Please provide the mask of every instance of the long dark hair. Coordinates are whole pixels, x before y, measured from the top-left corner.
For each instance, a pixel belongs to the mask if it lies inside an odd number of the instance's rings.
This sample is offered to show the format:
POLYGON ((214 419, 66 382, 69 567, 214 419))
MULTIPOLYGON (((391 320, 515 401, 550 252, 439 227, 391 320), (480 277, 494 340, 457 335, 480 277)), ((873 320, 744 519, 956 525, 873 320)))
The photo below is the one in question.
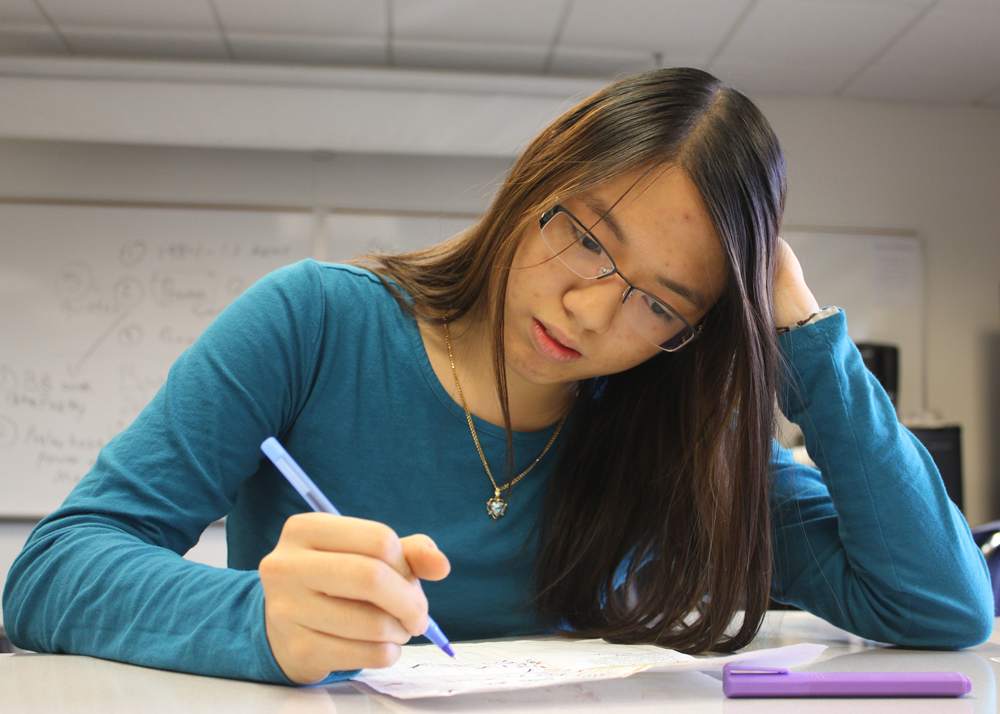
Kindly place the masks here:
POLYGON ((557 200, 637 169, 671 165, 681 168, 698 189, 706 205, 729 264, 729 281, 719 302, 706 314, 704 337, 678 352, 661 354, 632 369, 581 383, 573 429, 566 437, 547 498, 536 570, 536 604, 552 623, 566 622, 577 634, 624 642, 654 642, 690 652, 737 649, 754 637, 767 607, 770 579, 769 461, 772 437, 777 353, 772 313, 772 274, 785 194, 784 162, 779 144, 765 118, 748 98, 701 70, 683 68, 646 72, 614 83, 564 114, 533 140, 513 166, 486 215, 474 227, 437 247, 409 254, 368 256, 365 262, 381 276, 395 282, 413 298, 412 307, 402 302, 417 318, 437 323, 471 314, 491 321, 495 381, 513 451, 504 375, 503 330, 507 275, 523 231, 557 200), (745 609, 743 622, 727 635, 726 629, 739 609, 745 609))

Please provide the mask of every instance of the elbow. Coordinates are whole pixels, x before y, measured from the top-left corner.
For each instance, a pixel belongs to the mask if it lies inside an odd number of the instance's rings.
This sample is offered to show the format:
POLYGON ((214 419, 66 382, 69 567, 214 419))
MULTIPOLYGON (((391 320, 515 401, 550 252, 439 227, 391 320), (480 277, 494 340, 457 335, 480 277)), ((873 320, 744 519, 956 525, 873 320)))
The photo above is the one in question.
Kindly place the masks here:
POLYGON ((991 637, 994 631, 998 591, 992 580, 990 571, 983 562, 982 567, 972 569, 972 575, 967 583, 962 597, 954 599, 951 610, 956 641, 955 648, 964 648, 981 644, 991 637))
POLYGON ((951 649, 961 649, 978 645, 990 638, 994 630, 998 589, 992 581, 991 573, 981 553, 975 548, 964 562, 958 558, 947 568, 926 579, 921 593, 914 593, 911 624, 904 644, 951 649))
POLYGON ((971 612, 950 618, 942 622, 935 632, 927 632, 915 638, 906 637, 907 641, 900 644, 916 647, 923 647, 953 650, 963 649, 981 644, 991 637, 994 627, 992 602, 989 611, 983 610, 977 613, 971 612))
POLYGON ((36 562, 36 550, 29 547, 31 543, 30 539, 25 548, 15 559, 7 575, 2 594, 2 606, 4 633, 8 640, 16 647, 33 651, 56 651, 44 633, 45 623, 49 621, 46 615, 46 604, 50 597, 49 588, 55 578, 36 562))
POLYGON ((993 590, 988 578, 984 587, 970 587, 959 596, 948 598, 927 598, 924 607, 914 613, 910 628, 898 644, 906 646, 946 649, 962 649, 978 645, 989 639, 994 630, 995 603, 993 590))
POLYGON ((954 650, 977 646, 991 637, 994 627, 994 594, 987 569, 974 568, 952 569, 911 581, 905 590, 882 588, 860 588, 846 602, 845 614, 850 625, 845 628, 863 637, 904 647, 954 650))
POLYGON ((12 569, 6 581, 2 597, 2 606, 4 635, 14 646, 25 649, 36 649, 26 639, 23 632, 24 628, 23 606, 24 598, 19 585, 19 579, 12 569))
POLYGON ((976 598, 965 611, 955 616, 954 629, 954 649, 960 649, 975 646, 981 644, 991 637, 995 623, 995 600, 991 589, 986 597, 976 598))

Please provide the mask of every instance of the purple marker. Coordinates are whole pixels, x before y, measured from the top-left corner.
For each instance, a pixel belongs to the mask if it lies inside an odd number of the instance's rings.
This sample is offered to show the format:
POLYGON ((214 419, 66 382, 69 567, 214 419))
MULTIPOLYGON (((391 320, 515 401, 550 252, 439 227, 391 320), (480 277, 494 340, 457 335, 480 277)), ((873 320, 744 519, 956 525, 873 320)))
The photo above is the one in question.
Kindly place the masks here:
POLYGON ((791 673, 786 669, 755 668, 737 663, 730 663, 723 668, 723 692, 729 698, 752 697, 866 697, 958 697, 971 692, 971 680, 959 672, 811 672, 791 673))
MULTIPOLYGON (((261 449, 283 475, 314 511, 340 516, 341 514, 278 441, 273 437, 268 437, 261 445, 261 449)), ((429 618, 428 627, 424 635, 449 656, 454 658, 455 654, 448 639, 443 633, 433 618, 429 618)))

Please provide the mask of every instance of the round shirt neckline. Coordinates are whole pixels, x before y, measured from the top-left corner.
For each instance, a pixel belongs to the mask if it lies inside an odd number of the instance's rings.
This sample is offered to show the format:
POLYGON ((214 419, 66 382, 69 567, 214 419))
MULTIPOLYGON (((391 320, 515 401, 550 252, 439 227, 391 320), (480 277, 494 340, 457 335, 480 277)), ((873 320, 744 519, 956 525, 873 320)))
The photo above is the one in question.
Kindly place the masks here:
MULTIPOLYGON (((410 335, 415 358, 423 373, 427 385, 448 412, 463 423, 467 421, 465 411, 445 389, 433 368, 416 319, 401 311, 401 318, 410 335)), ((513 431, 514 443, 529 446, 546 443, 557 427, 556 423, 536 431, 513 431)), ((473 423, 478 435, 481 439, 485 437, 506 441, 506 432, 504 428, 472 414, 473 423)))

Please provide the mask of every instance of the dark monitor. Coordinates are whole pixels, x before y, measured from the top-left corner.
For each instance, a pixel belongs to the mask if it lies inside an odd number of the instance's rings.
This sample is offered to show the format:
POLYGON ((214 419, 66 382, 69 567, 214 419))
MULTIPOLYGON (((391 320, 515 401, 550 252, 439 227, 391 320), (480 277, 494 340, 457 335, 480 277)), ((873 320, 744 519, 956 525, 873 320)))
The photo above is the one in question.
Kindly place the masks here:
POLYGON ((943 425, 934 427, 910 427, 910 430, 929 452, 940 472, 949 498, 964 512, 962 480, 961 436, 961 428, 956 425, 943 425))
POLYGON ((897 400, 899 384, 899 349, 894 345, 890 345, 870 343, 856 343, 865 364, 886 391, 893 405, 898 408, 897 400))

